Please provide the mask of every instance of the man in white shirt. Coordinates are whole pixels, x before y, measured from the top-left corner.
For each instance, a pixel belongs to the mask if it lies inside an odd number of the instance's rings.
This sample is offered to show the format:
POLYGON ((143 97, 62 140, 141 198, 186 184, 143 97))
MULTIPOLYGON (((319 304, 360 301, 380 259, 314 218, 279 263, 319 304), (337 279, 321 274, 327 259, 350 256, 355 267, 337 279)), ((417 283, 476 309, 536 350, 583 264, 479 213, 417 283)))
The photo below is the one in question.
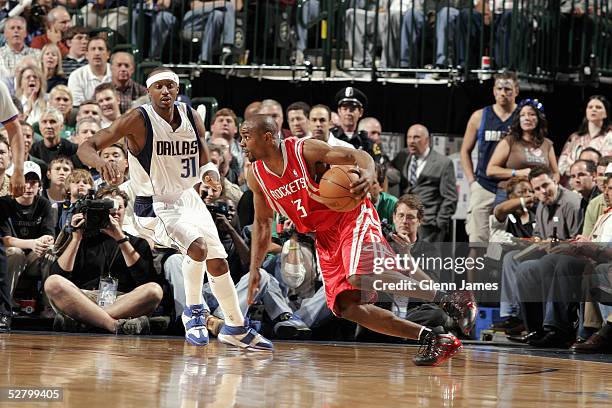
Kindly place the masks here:
POLYGON ((73 106, 79 106, 84 100, 93 99, 95 88, 102 83, 111 82, 112 78, 110 66, 108 62, 109 56, 109 49, 105 39, 99 38, 92 38, 88 44, 86 56, 88 64, 75 70, 70 76, 68 80, 68 86, 72 93, 73 99, 73 106))
POLYGON ((325 142, 332 146, 338 146, 350 148, 355 148, 351 144, 343 141, 337 138, 330 132, 331 122, 331 109, 325 105, 315 105, 310 111, 309 117, 310 125, 310 129, 312 137, 325 142))
POLYGON ((15 68, 22 58, 26 56, 31 55, 38 59, 40 58, 40 50, 30 48, 24 43, 27 36, 27 24, 25 19, 20 16, 7 18, 4 27, 4 36, 7 44, 0 48, 0 76, 11 79, 15 77, 15 68))

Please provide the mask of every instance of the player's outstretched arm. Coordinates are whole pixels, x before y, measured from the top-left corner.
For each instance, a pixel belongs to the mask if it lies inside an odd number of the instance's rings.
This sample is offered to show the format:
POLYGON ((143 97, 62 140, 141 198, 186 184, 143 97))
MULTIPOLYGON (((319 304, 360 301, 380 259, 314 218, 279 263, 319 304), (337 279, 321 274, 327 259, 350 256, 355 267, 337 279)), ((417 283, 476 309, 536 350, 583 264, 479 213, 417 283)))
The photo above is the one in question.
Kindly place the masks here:
POLYGON ((94 136, 81 144, 78 149, 77 154, 80 160, 85 164, 98 170, 104 180, 112 184, 119 180, 122 175, 117 167, 114 163, 108 163, 101 159, 97 152, 118 142, 125 137, 128 143, 128 147, 132 154, 138 154, 143 147, 145 142, 145 127, 144 120, 138 110, 134 109, 126 113, 113 122, 109 127, 98 131, 94 136))
POLYGON ((376 177, 375 170, 375 164, 372 158, 366 151, 341 147, 333 147, 326 143, 315 139, 309 139, 304 142, 303 154, 310 169, 316 162, 320 162, 331 165, 355 165, 359 167, 359 179, 351 184, 351 192, 356 198, 363 199, 367 194, 376 177))
POLYGON ((8 134, 14 169, 13 174, 10 181, 11 193, 14 198, 20 197, 24 193, 25 189, 24 169, 23 169, 25 157, 24 152, 24 140, 20 125, 17 119, 15 119, 3 124, 8 134))
POLYGON ((247 183, 253 194, 255 214, 253 226, 251 234, 251 254, 248 295, 247 300, 247 304, 252 304, 259 287, 259 279, 260 281, 259 268, 264 260, 271 242, 271 227, 273 216, 273 212, 267 204, 263 193, 250 168, 247 174, 247 183))

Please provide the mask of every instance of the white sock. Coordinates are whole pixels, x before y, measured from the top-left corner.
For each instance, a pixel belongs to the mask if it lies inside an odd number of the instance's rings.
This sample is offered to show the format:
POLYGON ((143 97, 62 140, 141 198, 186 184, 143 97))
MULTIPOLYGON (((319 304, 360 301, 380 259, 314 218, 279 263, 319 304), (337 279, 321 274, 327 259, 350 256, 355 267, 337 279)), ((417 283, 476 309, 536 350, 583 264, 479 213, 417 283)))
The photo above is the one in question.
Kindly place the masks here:
POLYGON ((244 318, 239 305, 237 294, 233 281, 229 272, 229 271, 221 276, 215 277, 207 272, 211 291, 217 300, 222 311, 226 322, 230 326, 234 326, 238 327, 244 325, 244 318))
POLYGON ((191 306, 189 305, 201 304, 203 303, 202 290, 204 274, 204 262, 200 261, 195 261, 185 254, 182 264, 182 270, 184 282, 186 299, 186 305, 191 306))

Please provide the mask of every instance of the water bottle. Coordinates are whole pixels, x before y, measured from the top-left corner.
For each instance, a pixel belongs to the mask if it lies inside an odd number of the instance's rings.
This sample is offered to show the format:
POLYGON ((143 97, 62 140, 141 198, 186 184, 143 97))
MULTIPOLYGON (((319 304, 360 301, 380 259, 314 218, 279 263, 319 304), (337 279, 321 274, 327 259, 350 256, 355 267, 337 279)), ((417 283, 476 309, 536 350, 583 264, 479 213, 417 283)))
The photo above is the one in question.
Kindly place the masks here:
POLYGON ((115 302, 117 293, 117 287, 118 283, 117 279, 113 278, 109 275, 100 278, 97 303, 100 307, 105 308, 109 307, 115 302))

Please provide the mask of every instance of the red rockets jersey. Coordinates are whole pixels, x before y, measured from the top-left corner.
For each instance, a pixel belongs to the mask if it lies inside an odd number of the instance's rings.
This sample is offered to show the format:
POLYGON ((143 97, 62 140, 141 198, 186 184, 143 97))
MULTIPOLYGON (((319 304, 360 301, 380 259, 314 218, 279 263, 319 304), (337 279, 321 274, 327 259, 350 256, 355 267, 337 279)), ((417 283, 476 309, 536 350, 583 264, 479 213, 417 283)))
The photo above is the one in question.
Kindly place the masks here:
POLYGON ((319 195, 319 187, 309 174, 303 154, 303 148, 306 138, 299 139, 292 137, 281 141, 280 145, 285 165, 282 175, 277 175, 268 169, 262 161, 255 161, 252 165, 252 171, 262 190, 270 208, 287 217, 294 223, 298 232, 303 233, 324 231, 340 221, 345 213, 336 212, 311 198, 309 194, 319 195))

